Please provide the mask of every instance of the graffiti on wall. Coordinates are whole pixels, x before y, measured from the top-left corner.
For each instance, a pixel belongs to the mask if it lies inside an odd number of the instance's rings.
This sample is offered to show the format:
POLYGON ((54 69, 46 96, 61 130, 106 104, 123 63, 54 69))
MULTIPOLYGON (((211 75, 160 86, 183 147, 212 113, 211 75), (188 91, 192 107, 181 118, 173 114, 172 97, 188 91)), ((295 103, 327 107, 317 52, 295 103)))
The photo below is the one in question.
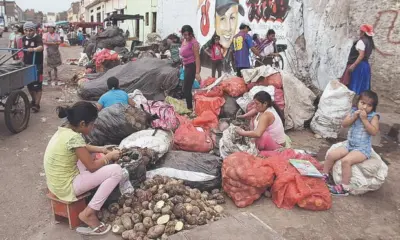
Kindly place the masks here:
POLYGON ((394 56, 394 53, 387 50, 383 50, 382 47, 386 46, 395 45, 400 45, 400 34, 398 29, 400 28, 398 16, 399 16, 400 10, 385 10, 378 12, 374 25, 375 31, 382 37, 376 49, 378 52, 384 56, 394 56), (398 39, 396 39, 396 34, 396 30, 398 39))
POLYGON ((272 21, 283 22, 285 19, 289 11, 289 0, 246 0, 246 4, 249 10, 248 13, 248 18, 251 23, 254 19, 258 22, 263 21, 272 21))
MULTIPOLYGON (((202 52, 210 45, 212 38, 216 35, 220 36, 220 42, 224 49, 224 53, 226 57, 229 55, 233 38, 239 31, 240 23, 245 22, 251 26, 252 30, 252 35, 256 33, 263 38, 269 29, 274 29, 276 33, 277 44, 286 44, 286 33, 283 23, 290 9, 289 4, 289 0, 197 0, 198 5, 197 16, 197 23, 195 31, 197 32, 196 38, 202 46, 202 52)), ((209 62, 206 55, 202 54, 202 63, 209 62)))

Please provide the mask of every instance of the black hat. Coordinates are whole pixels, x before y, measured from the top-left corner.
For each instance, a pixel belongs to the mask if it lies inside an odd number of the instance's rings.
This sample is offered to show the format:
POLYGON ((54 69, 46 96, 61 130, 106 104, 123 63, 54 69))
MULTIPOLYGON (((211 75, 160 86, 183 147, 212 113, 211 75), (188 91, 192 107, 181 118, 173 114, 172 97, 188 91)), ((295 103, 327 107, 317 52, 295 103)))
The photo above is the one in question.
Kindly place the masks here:
POLYGON ((216 0, 216 11, 219 16, 221 16, 225 14, 228 9, 232 6, 238 5, 239 12, 243 17, 245 14, 245 12, 243 7, 239 2, 239 0, 216 0))
POLYGON ((251 30, 250 26, 246 23, 241 23, 239 27, 240 30, 242 30, 246 28, 248 28, 249 31, 251 31, 251 30))

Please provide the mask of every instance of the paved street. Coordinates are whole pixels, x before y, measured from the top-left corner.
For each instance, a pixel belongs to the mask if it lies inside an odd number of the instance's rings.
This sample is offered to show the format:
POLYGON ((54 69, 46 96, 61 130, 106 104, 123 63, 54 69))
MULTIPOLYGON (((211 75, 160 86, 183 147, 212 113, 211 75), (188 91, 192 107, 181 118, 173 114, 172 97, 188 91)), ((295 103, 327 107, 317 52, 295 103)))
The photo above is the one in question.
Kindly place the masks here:
MULTIPOLYGON (((59 224, 55 223, 51 215, 50 204, 45 196, 46 190, 45 178, 43 168, 43 154, 49 139, 55 131, 60 122, 55 113, 56 106, 69 103, 77 99, 73 89, 67 89, 59 87, 45 87, 43 96, 42 111, 36 115, 32 113, 29 128, 17 135, 10 134, 4 124, 4 119, 0 118, 0 240, 62 240, 89 239, 78 235, 73 231, 69 230, 68 225, 63 223, 59 224)), ((295 208, 291 210, 279 209, 274 205, 270 199, 263 198, 246 209, 237 209, 229 199, 226 207, 228 214, 233 214, 239 211, 246 211, 251 212, 287 239, 299 240, 304 239, 333 239, 400 239, 400 189, 397 185, 400 181, 399 145, 383 137, 381 142, 383 146, 377 149, 389 164, 389 177, 383 187, 378 191, 361 196, 339 197, 334 198, 332 210, 321 212, 313 212, 295 208)), ((312 133, 305 131, 289 133, 294 142, 294 147, 318 151, 328 147, 329 143, 314 138, 312 133)), ((68 80, 80 67, 63 65, 61 69, 61 79, 68 80)), ((79 57, 80 47, 62 48, 63 59, 79 57)), ((387 111, 383 113, 382 122, 389 126, 398 120, 400 116, 387 111)), ((1 47, 6 46, 8 34, 4 34, 0 42, 1 47)), ((98 237, 92 239, 121 239, 110 234, 104 237, 98 237)), ((382 135, 386 134, 389 128, 385 128, 382 135)))

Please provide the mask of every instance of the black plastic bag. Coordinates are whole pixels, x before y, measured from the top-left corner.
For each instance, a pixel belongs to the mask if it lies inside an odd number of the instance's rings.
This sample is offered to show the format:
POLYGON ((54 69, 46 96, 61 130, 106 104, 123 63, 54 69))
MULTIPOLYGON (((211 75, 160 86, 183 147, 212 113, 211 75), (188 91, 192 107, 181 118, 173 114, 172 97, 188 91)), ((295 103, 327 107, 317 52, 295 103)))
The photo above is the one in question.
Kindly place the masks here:
POLYGON ((220 117, 225 118, 235 119, 236 117, 236 115, 240 108, 236 101, 237 98, 234 98, 230 96, 226 95, 224 96, 225 100, 225 104, 222 106, 221 110, 220 117))
POLYGON ((150 126, 149 123, 151 123, 151 116, 140 109, 120 104, 115 104, 100 111, 98 117, 95 122, 93 131, 86 137, 88 142, 94 145, 100 146, 109 145, 118 145, 125 138, 135 132, 140 131, 146 129, 150 126))
POLYGON ((185 184, 193 188, 197 188, 201 191, 209 191, 221 187, 221 173, 222 159, 214 155, 206 153, 202 153, 179 151, 170 151, 162 158, 159 164, 157 164, 153 170, 147 172, 147 177, 150 178, 156 175, 167 176, 178 179, 184 180, 185 184))

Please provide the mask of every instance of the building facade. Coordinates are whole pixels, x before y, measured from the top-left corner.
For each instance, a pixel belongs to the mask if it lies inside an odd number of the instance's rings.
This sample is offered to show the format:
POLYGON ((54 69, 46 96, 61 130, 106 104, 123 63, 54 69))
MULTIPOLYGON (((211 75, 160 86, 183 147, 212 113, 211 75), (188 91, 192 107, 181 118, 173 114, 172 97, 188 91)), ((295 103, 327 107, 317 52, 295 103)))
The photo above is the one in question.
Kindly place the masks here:
POLYGON ((71 22, 78 22, 79 20, 80 3, 81 4, 80 2, 73 2, 75 3, 71 3, 71 5, 67 12, 68 16, 68 21, 71 22))
POLYGON ((7 17, 7 22, 11 24, 20 22, 25 20, 24 13, 21 8, 17 5, 15 1, 0 1, 1 15, 6 15, 7 17), (4 2, 6 6, 4 9, 4 2))
POLYGON ((48 12, 45 16, 43 21, 46 22, 51 23, 55 23, 56 21, 56 13, 50 12, 48 12))
MULTIPOLYGON (((127 13, 125 14, 132 15, 140 15, 144 17, 144 19, 132 20, 128 20, 134 23, 127 23, 127 30, 129 30, 131 37, 135 37, 142 41, 146 41, 147 37, 149 33, 157 32, 157 22, 158 16, 157 18, 158 13, 157 12, 158 2, 162 2, 165 0, 127 0, 127 13)), ((178 12, 177 10, 174 11, 178 12)))

